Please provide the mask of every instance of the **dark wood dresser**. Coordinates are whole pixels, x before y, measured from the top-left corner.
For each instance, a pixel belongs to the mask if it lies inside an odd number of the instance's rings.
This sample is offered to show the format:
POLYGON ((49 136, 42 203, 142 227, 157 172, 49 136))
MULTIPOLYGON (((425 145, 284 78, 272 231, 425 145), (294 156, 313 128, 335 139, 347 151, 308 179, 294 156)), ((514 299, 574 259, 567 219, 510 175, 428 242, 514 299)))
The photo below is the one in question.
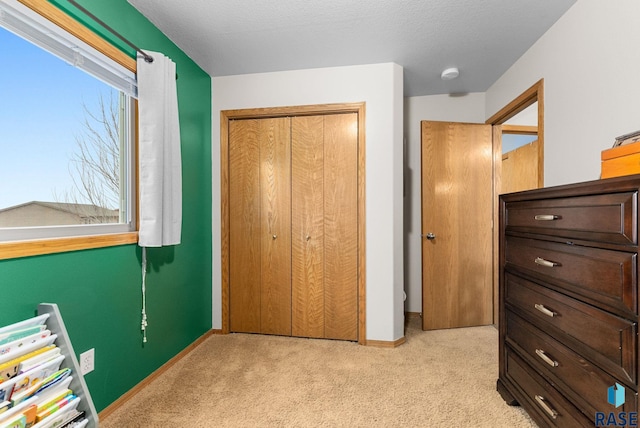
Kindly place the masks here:
POLYGON ((618 423, 638 410, 638 195, 640 191, 640 175, 636 175, 500 195, 500 273, 499 308, 500 342, 498 391, 508 403, 522 405, 538 425, 563 427, 584 426, 595 427, 597 418, 618 418, 618 423), (624 401, 618 408, 611 403, 610 391, 616 405, 624 401))

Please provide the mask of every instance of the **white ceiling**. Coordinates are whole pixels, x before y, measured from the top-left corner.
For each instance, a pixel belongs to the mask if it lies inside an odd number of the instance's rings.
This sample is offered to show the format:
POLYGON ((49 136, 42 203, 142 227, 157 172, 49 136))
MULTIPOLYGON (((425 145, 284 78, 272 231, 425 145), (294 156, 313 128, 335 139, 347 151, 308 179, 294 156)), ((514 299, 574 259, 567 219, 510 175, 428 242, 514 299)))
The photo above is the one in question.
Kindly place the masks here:
POLYGON ((394 62, 404 67, 404 96, 414 96, 450 93, 485 92, 576 0, 217 0, 128 0, 210 75, 219 76, 313 68, 394 62), (440 79, 441 70, 453 66, 460 68, 460 78, 446 82, 440 79))

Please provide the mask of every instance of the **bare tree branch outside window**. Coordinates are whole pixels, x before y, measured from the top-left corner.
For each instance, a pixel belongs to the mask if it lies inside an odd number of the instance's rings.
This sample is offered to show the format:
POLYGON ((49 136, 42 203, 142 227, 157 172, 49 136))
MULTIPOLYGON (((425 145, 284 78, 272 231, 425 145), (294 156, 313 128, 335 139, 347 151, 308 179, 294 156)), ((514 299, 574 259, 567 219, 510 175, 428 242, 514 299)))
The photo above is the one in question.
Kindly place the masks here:
POLYGON ((55 198, 73 206, 74 211, 87 223, 109 223, 118 222, 118 211, 120 207, 120 164, 121 156, 119 99, 111 92, 107 98, 100 95, 97 109, 91 109, 83 102, 84 119, 81 133, 75 136, 76 148, 69 161, 69 170, 73 183, 73 188, 65 191, 61 198, 55 198))

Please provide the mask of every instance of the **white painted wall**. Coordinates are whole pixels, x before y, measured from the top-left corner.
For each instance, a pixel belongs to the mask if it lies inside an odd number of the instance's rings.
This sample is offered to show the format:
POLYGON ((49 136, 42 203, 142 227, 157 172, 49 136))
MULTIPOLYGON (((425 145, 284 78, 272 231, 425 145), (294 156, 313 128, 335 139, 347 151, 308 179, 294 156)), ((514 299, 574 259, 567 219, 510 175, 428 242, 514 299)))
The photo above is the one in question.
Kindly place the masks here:
POLYGON ((534 101, 534 103, 520 112, 505 122, 503 123, 510 125, 538 126, 538 103, 534 101))
POLYGON ((405 249, 405 289, 407 296, 404 309, 409 312, 422 312, 421 231, 421 141, 420 121, 425 120, 479 123, 485 123, 485 93, 473 93, 464 95, 442 95, 411 97, 405 99, 405 107, 404 134, 406 141, 405 190, 404 205, 405 219, 404 243, 405 249))
POLYGON ((599 179, 600 174, 600 155, 602 150, 610 148, 616 136, 640 129, 640 35, 640 2, 636 0, 618 0, 614 3, 597 0, 579 0, 486 92, 486 117, 488 118, 541 78, 544 78, 545 136, 545 186, 599 179))
POLYGON ((220 213, 220 110, 352 102, 366 102, 366 319, 368 340, 394 341, 404 336, 404 324, 402 294, 403 281, 402 220, 402 165, 403 69, 395 63, 266 73, 212 78, 213 188, 213 328, 221 328, 220 213))

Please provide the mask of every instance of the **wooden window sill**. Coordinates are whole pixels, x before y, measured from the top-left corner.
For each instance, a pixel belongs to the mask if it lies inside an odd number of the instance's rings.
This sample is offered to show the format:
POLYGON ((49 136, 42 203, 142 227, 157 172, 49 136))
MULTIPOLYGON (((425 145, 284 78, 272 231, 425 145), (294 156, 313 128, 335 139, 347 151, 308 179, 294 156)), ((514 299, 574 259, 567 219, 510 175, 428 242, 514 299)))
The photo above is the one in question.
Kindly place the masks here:
POLYGON ((114 246, 137 243, 139 233, 135 232, 86 236, 46 239, 29 241, 17 241, 0 243, 0 260, 65 252, 114 246))

